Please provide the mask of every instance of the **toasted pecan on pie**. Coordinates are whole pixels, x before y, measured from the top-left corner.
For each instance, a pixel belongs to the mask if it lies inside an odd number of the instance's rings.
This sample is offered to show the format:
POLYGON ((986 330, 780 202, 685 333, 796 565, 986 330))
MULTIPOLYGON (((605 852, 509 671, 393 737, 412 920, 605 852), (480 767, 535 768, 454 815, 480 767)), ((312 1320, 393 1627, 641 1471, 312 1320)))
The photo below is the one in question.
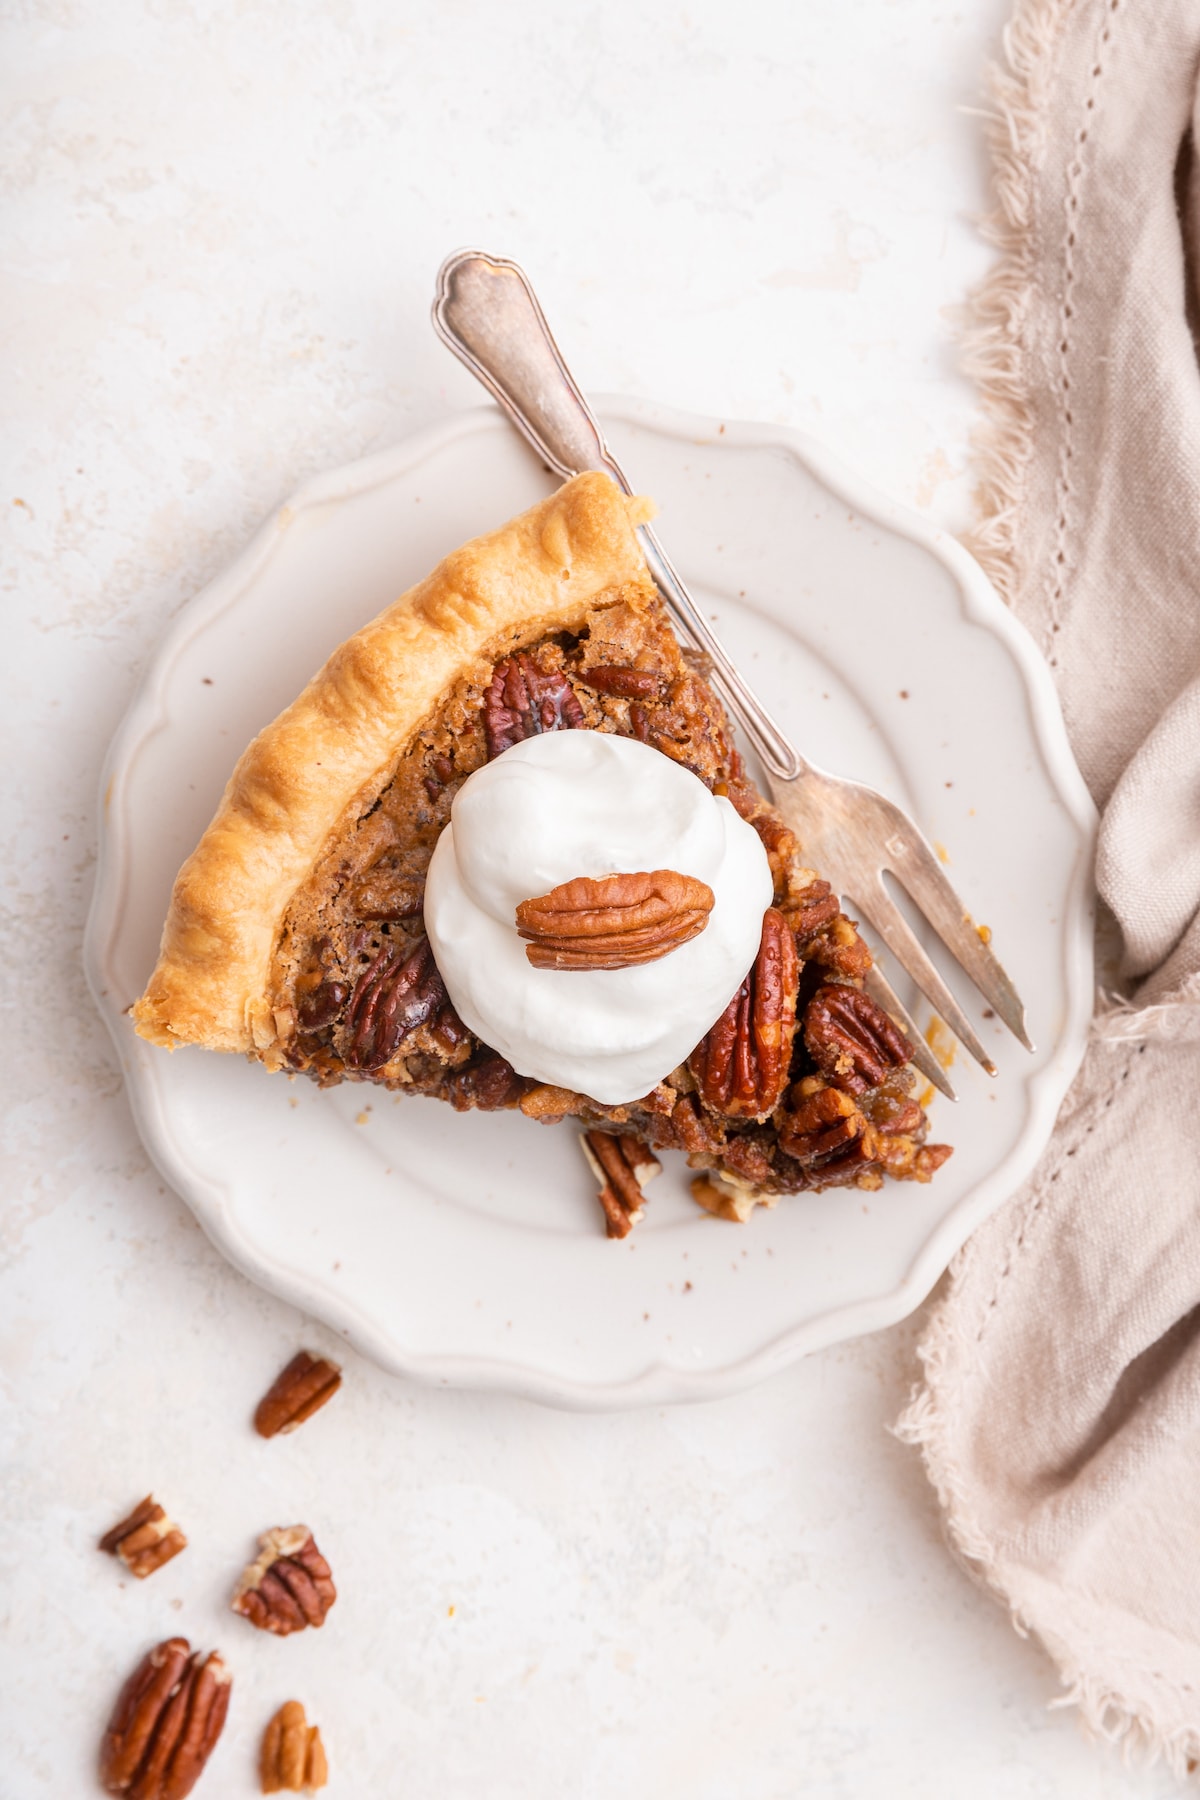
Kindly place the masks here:
MULTIPOLYGON (((903 1036, 863 989, 870 952, 780 816, 751 783, 701 660, 680 649, 642 557, 633 525, 648 512, 601 474, 583 474, 497 532, 466 545, 337 650, 295 703, 256 739, 236 766, 214 821, 177 878, 156 971, 132 1011, 139 1032, 154 1043, 240 1051, 272 1068, 305 1073, 323 1086, 351 1079, 448 1101, 456 1110, 514 1108, 541 1119, 575 1115, 596 1132, 680 1152, 703 1174, 701 1204, 725 1217, 745 1217, 755 1202, 829 1186, 879 1187, 884 1175, 927 1182, 951 1150, 929 1143, 903 1036), (774 889, 755 962, 728 1006, 684 1062, 641 1099, 615 1107, 525 1077, 463 1024, 442 981, 423 924, 424 875, 458 789, 473 772, 533 735, 589 730, 632 737, 689 770, 755 828, 767 854, 774 889)), ((524 929, 536 956, 580 959, 580 903, 532 894, 524 929)), ((646 891, 617 896, 642 931, 654 905, 665 912, 672 941, 694 927, 704 896, 646 891)), ((613 910, 608 892, 583 899, 613 910)))

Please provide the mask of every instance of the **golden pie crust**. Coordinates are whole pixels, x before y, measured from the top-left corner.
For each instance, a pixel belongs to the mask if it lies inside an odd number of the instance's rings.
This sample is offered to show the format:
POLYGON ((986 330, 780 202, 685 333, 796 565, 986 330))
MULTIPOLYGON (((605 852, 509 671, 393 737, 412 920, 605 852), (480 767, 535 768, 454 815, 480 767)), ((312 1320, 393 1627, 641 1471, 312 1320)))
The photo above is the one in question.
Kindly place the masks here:
POLYGON ((251 1053, 270 1063, 279 1038, 269 996, 272 961, 285 910, 347 818, 357 816, 387 784, 418 729, 464 676, 484 679, 496 660, 533 637, 577 628, 600 593, 625 585, 652 586, 633 527, 653 514, 649 501, 626 498, 606 474, 585 472, 505 526, 454 551, 426 578, 338 648, 293 704, 259 734, 236 765, 214 818, 177 877, 155 970, 132 1014, 139 1035, 168 1049, 189 1043, 220 1051, 251 1053))

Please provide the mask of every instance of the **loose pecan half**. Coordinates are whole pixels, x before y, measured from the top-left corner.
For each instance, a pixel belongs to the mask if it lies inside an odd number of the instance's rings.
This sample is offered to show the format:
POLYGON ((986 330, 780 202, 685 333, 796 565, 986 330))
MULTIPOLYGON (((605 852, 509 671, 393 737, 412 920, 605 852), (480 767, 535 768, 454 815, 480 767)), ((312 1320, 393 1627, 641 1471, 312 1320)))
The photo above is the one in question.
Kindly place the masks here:
POLYGON ((781 913, 772 907, 764 915, 761 940, 755 963, 733 999, 688 1060, 705 1104, 726 1115, 765 1118, 775 1109, 786 1090, 795 1029, 799 968, 793 935, 781 913))
POLYGON ((302 1350, 283 1369, 259 1403, 254 1416, 255 1430, 265 1439, 294 1431, 332 1398, 341 1384, 342 1376, 338 1366, 323 1358, 317 1358, 302 1350))
POLYGON ((513 745, 543 732, 583 727, 583 707, 562 670, 542 670, 532 656, 523 652, 497 663, 483 699, 483 719, 489 761, 513 745))
POLYGON ((320 1553, 307 1526, 299 1525, 287 1528, 274 1528, 260 1537, 260 1555, 241 1575, 231 1607, 260 1629, 282 1636, 309 1626, 320 1627, 338 1595, 327 1563, 320 1553))
POLYGON ((128 1517, 115 1526, 99 1540, 99 1549, 118 1556, 136 1578, 144 1579, 186 1548, 187 1538, 151 1495, 147 1495, 128 1517))
POLYGON ((406 1037, 450 1005, 428 938, 422 937, 413 949, 409 939, 388 937, 356 982, 346 1015, 346 1028, 349 1040, 343 1057, 347 1065, 373 1075, 391 1060, 406 1037))
POLYGON ((803 1166, 812 1169, 828 1161, 853 1141, 862 1138, 868 1124, 851 1097, 835 1087, 829 1086, 819 1077, 809 1077, 797 1084, 791 1098, 791 1106, 781 1117, 778 1136, 781 1148, 803 1166))
POLYGON ((661 1170, 661 1164, 640 1138, 633 1134, 616 1134, 589 1130, 579 1136, 583 1152, 600 1186, 598 1196, 606 1220, 606 1235, 610 1238, 624 1238, 642 1216, 644 1188, 661 1170))
POLYGON ((328 1784, 328 1765, 318 1726, 308 1726, 304 1705, 294 1700, 284 1704, 268 1724, 263 1738, 260 1761, 260 1786, 264 1795, 287 1791, 312 1793, 328 1784))
POLYGON ((221 1733, 229 1704, 231 1677, 219 1653, 192 1653, 187 1639, 171 1638, 150 1651, 128 1679, 118 1699, 102 1741, 99 1770, 105 1792, 132 1800, 184 1800, 200 1777, 221 1733))
POLYGON ((827 984, 818 989, 806 1008, 804 1020, 804 1041, 813 1061, 831 1083, 852 1095, 860 1095, 881 1082, 890 1070, 909 1061, 910 1044, 883 1009, 866 993, 847 985, 827 984))
POLYGON ((569 971, 614 970, 655 961, 698 935, 705 927, 714 902, 713 890, 697 879, 667 869, 649 872, 619 873, 600 878, 582 876, 561 884, 543 896, 523 901, 515 910, 519 935, 528 941, 526 955, 534 968, 569 971))

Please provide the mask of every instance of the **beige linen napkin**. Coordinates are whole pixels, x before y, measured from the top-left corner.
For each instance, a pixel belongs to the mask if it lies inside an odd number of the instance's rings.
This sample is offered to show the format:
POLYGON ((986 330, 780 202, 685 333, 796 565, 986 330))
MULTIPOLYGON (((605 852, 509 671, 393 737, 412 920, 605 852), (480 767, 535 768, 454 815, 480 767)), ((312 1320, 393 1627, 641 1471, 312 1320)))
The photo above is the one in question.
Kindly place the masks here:
POLYGON ((1182 1773, 1200 1753, 1200 377, 1190 321, 1200 317, 1200 287, 1189 247, 1200 246, 1200 196, 1190 160, 1200 42, 1198 0, 1022 0, 1006 38, 1007 67, 994 78, 998 267, 976 305, 973 352, 989 418, 977 553, 1051 661, 1078 762, 1102 813, 1097 884, 1120 929, 1120 1001, 1102 1005, 1083 1068, 1035 1177, 961 1252, 920 1345, 925 1377, 898 1429, 923 1451, 957 1551, 1051 1653, 1071 1701, 1099 1733, 1166 1755, 1182 1773))

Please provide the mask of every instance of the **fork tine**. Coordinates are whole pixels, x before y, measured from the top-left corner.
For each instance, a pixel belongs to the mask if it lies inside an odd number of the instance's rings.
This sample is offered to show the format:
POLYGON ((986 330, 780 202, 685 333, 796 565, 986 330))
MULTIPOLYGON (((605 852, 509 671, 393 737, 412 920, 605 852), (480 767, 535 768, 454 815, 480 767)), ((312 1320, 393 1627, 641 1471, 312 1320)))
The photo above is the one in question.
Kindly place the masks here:
POLYGON ((927 842, 915 831, 903 840, 894 840, 888 844, 890 870, 931 924, 944 944, 1002 1020, 1028 1051, 1035 1049, 1026 1031, 1024 1006, 1012 982, 974 924, 927 842))
POLYGON ((957 1096, 945 1070, 876 963, 865 976, 865 989, 897 1022, 912 1045, 911 1061, 921 1074, 952 1102, 957 1102, 957 1096))
POLYGON ((880 877, 851 888, 854 901, 876 933, 950 1028, 988 1074, 994 1075, 998 1072, 957 1002, 886 890, 880 877))

